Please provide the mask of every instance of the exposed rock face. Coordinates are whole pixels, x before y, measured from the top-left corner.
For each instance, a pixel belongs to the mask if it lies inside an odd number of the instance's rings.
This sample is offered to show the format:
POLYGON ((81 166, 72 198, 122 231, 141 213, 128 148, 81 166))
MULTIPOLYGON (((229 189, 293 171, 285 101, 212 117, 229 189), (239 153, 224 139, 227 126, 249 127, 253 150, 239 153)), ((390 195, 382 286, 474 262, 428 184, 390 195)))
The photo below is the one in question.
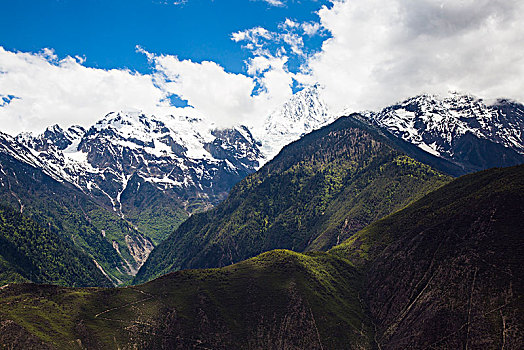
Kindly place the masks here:
POLYGON ((149 255, 149 254, 154 248, 154 246, 150 239, 148 239, 140 235, 134 236, 126 235, 125 238, 129 252, 136 262, 138 267, 142 266, 145 261, 149 255))
POLYGON ((524 106, 516 102, 502 99, 498 100, 491 104, 472 96, 454 93, 445 98, 428 95, 421 95, 384 109, 377 113, 369 112, 364 114, 369 121, 387 130, 396 136, 416 145, 428 152, 435 155, 455 162, 463 167, 467 172, 476 171, 497 166, 509 166, 524 163, 524 106))

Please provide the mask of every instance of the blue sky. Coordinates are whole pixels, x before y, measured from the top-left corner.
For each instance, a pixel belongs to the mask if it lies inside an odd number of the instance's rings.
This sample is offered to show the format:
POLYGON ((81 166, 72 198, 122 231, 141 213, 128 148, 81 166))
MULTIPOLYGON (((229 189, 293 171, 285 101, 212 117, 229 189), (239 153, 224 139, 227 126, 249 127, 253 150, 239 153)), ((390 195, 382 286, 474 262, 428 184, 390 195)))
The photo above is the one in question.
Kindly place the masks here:
POLYGON ((220 125, 252 124, 264 118, 302 88, 314 84, 320 87, 322 97, 333 115, 350 111, 377 110, 404 99, 423 93, 444 95, 453 90, 486 98, 506 97, 524 102, 524 1, 518 0, 165 0, 0 0, 0 131, 15 134, 22 131, 41 132, 46 126, 57 123, 65 127, 76 123, 88 127, 109 112, 127 109, 140 110, 149 114, 189 114, 208 119, 220 125))
MULTIPOLYGON (((139 45, 149 52, 175 55, 182 59, 190 59, 194 61, 212 60, 231 72, 244 72, 246 68, 245 61, 250 53, 230 38, 232 33, 248 28, 260 26, 270 30, 277 30, 279 24, 289 18, 299 22, 318 21, 317 11, 329 1, 313 0, 291 1, 282 6, 274 6, 264 1, 234 0, 192 0, 176 5, 173 1, 151 0, 17 0, 3 1, 0 19, 1 44, 5 49, 36 52, 44 48, 52 48, 59 57, 72 56, 85 56, 85 66, 103 68, 127 68, 145 73, 150 70, 146 57, 136 53, 135 47, 139 45)), ((319 49, 322 39, 317 37, 306 42, 312 50, 319 49)))

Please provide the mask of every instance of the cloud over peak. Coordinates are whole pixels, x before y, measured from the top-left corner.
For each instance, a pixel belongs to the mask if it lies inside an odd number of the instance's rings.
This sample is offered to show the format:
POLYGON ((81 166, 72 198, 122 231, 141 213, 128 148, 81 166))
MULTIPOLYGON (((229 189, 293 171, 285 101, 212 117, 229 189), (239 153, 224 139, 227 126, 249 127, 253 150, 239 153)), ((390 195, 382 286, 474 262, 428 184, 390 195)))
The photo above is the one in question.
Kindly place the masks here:
POLYGON ((332 37, 324 42, 321 50, 308 62, 312 78, 326 87, 325 95, 331 106, 341 107, 345 105, 357 109, 379 108, 407 97, 425 92, 430 93, 444 93, 450 90, 459 90, 486 97, 505 96, 523 100, 524 48, 520 43, 524 35, 524 2, 516 0, 473 1, 431 0, 394 0, 386 2, 377 0, 353 0, 349 1, 334 1, 332 8, 325 7, 319 11, 322 26, 331 33, 332 37))
POLYGON ((166 93, 156 87, 151 76, 143 75, 124 69, 103 70, 84 66, 81 58, 66 57, 60 61, 51 49, 45 49, 38 53, 10 52, 0 46, 0 94, 13 96, 8 103, 0 107, 0 117, 2 121, 2 131, 14 133, 23 130, 39 131, 51 123, 59 123, 67 125, 73 123, 86 125, 110 111, 127 106, 145 109, 153 109, 166 104, 166 93))
MULTIPOLYGON (((83 57, 58 58, 50 48, 37 53, 11 52, 0 47, 0 117, 4 126, 1 131, 40 130, 53 123, 88 125, 110 111, 133 107, 152 113, 159 111, 177 113, 176 109, 168 103, 170 96, 175 95, 188 102, 194 109, 219 124, 254 123, 292 95, 292 87, 320 84, 323 88, 323 96, 332 111, 377 109, 421 93, 443 94, 451 90, 471 93, 484 98, 504 97, 524 101, 524 25, 524 2, 517 0, 332 0, 330 6, 323 6, 318 12, 318 21, 301 22, 290 18, 284 19, 274 31, 258 26, 232 33, 230 38, 246 49, 249 54, 242 74, 232 73, 212 60, 198 62, 150 52, 138 47, 136 51, 149 57, 152 73, 142 74, 125 69, 106 70, 86 67, 83 57)), ((269 0, 274 5, 284 5, 285 1, 269 0)))

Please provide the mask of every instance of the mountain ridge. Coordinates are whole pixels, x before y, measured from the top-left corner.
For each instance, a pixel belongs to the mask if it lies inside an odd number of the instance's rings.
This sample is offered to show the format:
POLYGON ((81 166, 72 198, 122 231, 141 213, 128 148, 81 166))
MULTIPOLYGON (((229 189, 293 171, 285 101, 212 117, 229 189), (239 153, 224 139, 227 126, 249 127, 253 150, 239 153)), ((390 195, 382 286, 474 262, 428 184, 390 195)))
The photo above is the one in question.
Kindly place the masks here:
POLYGON ((419 95, 385 108, 378 112, 367 112, 362 114, 369 122, 382 128, 399 138, 409 142, 430 153, 455 163, 463 168, 466 173, 493 167, 510 166, 524 163, 524 106, 517 102, 504 99, 498 99, 490 104, 482 99, 469 95, 453 93, 446 97, 442 97, 434 95, 419 95))
POLYGON ((193 215, 168 238, 154 250, 135 278, 135 282, 144 282, 151 278, 170 271, 187 268, 218 267, 228 265, 272 249, 281 248, 299 251, 327 249, 348 237, 374 220, 406 205, 412 200, 450 180, 447 176, 407 156, 375 128, 352 117, 342 117, 333 123, 313 132, 283 148, 279 154, 256 173, 239 182, 230 193, 228 198, 210 211, 193 215))

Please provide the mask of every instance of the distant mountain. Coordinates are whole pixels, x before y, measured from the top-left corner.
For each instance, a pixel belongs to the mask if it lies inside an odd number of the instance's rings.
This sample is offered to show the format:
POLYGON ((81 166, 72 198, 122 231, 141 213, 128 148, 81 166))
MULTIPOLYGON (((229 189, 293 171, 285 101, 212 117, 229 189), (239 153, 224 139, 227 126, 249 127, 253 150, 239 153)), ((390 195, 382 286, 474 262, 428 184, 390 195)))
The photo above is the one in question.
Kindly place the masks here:
POLYGON ((448 160, 460 166, 467 173, 493 167, 501 167, 515 165, 524 163, 524 105, 513 101, 500 99, 490 103, 472 96, 454 93, 447 97, 443 98, 431 95, 421 95, 384 109, 377 113, 369 112, 363 114, 369 122, 381 127, 398 137, 417 146, 430 153, 448 160))
POLYGON ((190 348, 235 349, 463 349, 520 349, 524 340, 523 279, 523 255, 522 214, 524 210, 524 166, 503 169, 494 169, 462 177, 438 189, 400 211, 376 222, 331 251, 302 254, 284 250, 271 251, 246 261, 219 269, 178 271, 140 286, 108 289, 69 289, 53 286, 25 284, 14 284, 0 288, 0 343, 13 348, 40 349, 45 348, 74 349, 80 347, 92 349, 121 348, 157 349, 190 348))
MULTIPOLYGON (((267 163, 287 144, 331 122, 333 118, 322 99, 319 86, 313 86, 299 92, 255 125, 219 127, 205 119, 194 117, 189 109, 182 115, 154 116, 135 111, 110 113, 89 128, 74 126, 66 130, 57 125, 50 127, 41 135, 21 134, 14 138, 7 135, 0 136, 0 154, 6 171, 0 175, 12 188, 0 187, 0 201, 15 208, 24 208, 25 214, 44 227, 53 221, 54 231, 70 238, 99 264, 115 283, 128 281, 147 258, 151 250, 166 238, 190 215, 212 208, 225 199, 232 186, 267 163), (92 227, 79 234, 78 227, 92 227), (69 223, 71 217, 75 217, 73 225, 69 223)), ((374 132, 382 136, 392 148, 443 173, 456 176, 487 167, 524 163, 522 151, 522 105, 504 99, 490 105, 472 97, 457 95, 444 99, 423 95, 385 109, 379 113, 368 113, 352 117, 379 127, 374 132)), ((343 200, 338 204, 355 205, 356 221, 345 222, 334 207, 331 214, 339 219, 331 222, 326 215, 318 217, 318 226, 296 222, 291 218, 299 214, 291 210, 274 222, 295 222, 303 230, 320 230, 319 236, 312 241, 278 241, 287 234, 273 236, 264 250, 280 247, 299 249, 324 249, 344 239, 365 225, 408 202, 392 202, 384 207, 378 206, 368 210, 361 199, 357 204, 343 200)), ((317 177, 312 176, 307 186, 325 191, 330 200, 337 196, 340 186, 351 186, 337 178, 316 184, 317 177)), ((228 261, 236 261, 263 251, 249 249, 228 261)), ((328 141, 310 152, 315 154, 323 147, 332 147, 328 141)), ((346 158, 342 158, 349 170, 356 166, 346 158)), ((262 230, 264 225, 257 219, 256 228, 262 230)), ((306 198, 323 198, 320 193, 306 198)), ((302 237, 312 238, 300 230, 302 237)), ((373 195, 383 195, 380 189, 373 195)), ((300 215, 309 209, 301 208, 300 215)), ((374 183, 367 191, 374 191, 374 183)), ((318 164, 311 169, 318 171, 318 164)))
POLYGON ((75 125, 64 131, 59 125, 50 126, 41 136, 23 133, 15 137, 17 141, 32 150, 33 165, 45 169, 47 174, 59 181, 69 182, 109 209, 131 222, 157 244, 161 241, 191 213, 210 208, 225 198, 231 187, 246 176, 252 173, 279 152, 282 147, 330 121, 326 106, 320 99, 317 87, 311 87, 298 93, 268 116, 264 122, 256 128, 239 125, 229 128, 220 128, 207 120, 186 115, 153 116, 137 112, 111 112, 87 130, 75 125))
POLYGON ((287 101, 272 112, 265 120, 261 128, 253 128, 255 136, 260 141, 261 147, 261 151, 264 156, 264 160, 268 161, 274 158, 284 146, 321 127, 329 124, 336 119, 330 112, 326 104, 320 96, 320 86, 312 86, 298 92, 287 101))
POLYGON ((451 178, 409 157, 393 143, 374 128, 352 117, 343 117, 332 124, 309 134, 284 148, 275 158, 256 173, 246 178, 233 188, 228 198, 214 209, 194 215, 181 225, 177 230, 155 249, 137 274, 135 282, 143 282, 171 271, 189 268, 218 267, 228 265, 272 249, 281 248, 302 252, 310 250, 325 250, 341 242, 370 223, 406 205, 413 200, 451 180, 451 178))
POLYGON ((217 131, 200 119, 169 116, 162 120, 136 112, 128 113, 109 113, 86 131, 77 126, 64 131, 58 126, 49 127, 42 135, 34 137, 28 134, 18 135, 17 140, 33 150, 40 160, 55 172, 50 175, 59 180, 71 183, 103 205, 130 221, 158 242, 163 239, 162 232, 157 232, 160 217, 167 233, 180 223, 189 213, 216 203, 224 197, 231 186, 250 173, 258 166, 259 150, 248 129, 242 127, 217 131))
POLYGON ((153 248, 153 242, 127 221, 96 203, 92 198, 68 182, 56 180, 48 174, 53 174, 54 170, 44 163, 27 148, 8 135, 0 134, 0 203, 16 209, 26 217, 32 220, 53 234, 58 235, 78 248, 93 260, 99 269, 116 285, 129 280, 136 272, 153 248))
POLYGON ((50 283, 68 286, 112 286, 111 281, 105 277, 88 256, 82 253, 69 242, 65 240, 57 234, 43 228, 32 220, 26 218, 15 210, 0 205, 0 285, 10 282, 23 282, 50 283))

